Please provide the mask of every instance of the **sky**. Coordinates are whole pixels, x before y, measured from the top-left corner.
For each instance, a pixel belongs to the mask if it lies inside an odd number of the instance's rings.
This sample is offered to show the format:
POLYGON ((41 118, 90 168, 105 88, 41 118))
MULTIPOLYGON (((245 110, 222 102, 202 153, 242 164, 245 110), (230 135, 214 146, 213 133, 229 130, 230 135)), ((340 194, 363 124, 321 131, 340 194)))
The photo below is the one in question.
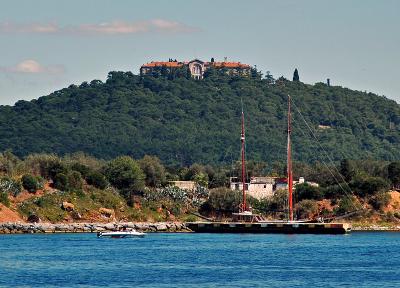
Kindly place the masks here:
POLYGON ((109 71, 131 71, 137 74, 142 63, 172 58, 183 61, 198 58, 208 62, 212 56, 218 61, 225 59, 249 64, 264 72, 269 71, 276 78, 283 76, 291 80, 294 69, 298 68, 301 81, 307 83, 325 82, 327 78, 331 78, 331 84, 383 95, 400 103, 400 84, 398 72, 400 65, 400 16, 400 1, 394 0, 269 0, 230 1, 220 0, 156 0, 138 1, 71 0, 65 1, 43 0, 16 0, 10 1, 0 0, 0 105, 13 105, 16 101, 35 99, 66 87, 95 79, 105 80, 109 71))

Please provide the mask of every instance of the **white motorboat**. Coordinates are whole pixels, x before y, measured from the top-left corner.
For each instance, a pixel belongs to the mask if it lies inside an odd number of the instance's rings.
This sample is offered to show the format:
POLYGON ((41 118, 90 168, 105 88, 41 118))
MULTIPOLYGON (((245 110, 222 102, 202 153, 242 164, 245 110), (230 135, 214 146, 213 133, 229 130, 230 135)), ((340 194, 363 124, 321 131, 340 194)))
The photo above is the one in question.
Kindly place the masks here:
POLYGON ((139 232, 135 230, 131 230, 129 231, 121 231, 103 232, 98 232, 97 235, 98 238, 106 237, 115 238, 121 238, 140 237, 144 237, 146 234, 142 232, 139 232))

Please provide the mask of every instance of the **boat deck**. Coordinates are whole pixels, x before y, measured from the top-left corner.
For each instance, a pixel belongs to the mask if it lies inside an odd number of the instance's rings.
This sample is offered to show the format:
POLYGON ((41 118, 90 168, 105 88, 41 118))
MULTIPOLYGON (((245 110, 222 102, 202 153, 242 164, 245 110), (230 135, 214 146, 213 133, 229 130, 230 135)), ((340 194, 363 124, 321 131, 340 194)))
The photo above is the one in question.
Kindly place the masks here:
POLYGON ((260 222, 256 223, 236 222, 189 222, 184 225, 194 232, 201 233, 265 233, 298 234, 345 234, 351 232, 351 224, 347 223, 307 223, 285 222, 260 222))

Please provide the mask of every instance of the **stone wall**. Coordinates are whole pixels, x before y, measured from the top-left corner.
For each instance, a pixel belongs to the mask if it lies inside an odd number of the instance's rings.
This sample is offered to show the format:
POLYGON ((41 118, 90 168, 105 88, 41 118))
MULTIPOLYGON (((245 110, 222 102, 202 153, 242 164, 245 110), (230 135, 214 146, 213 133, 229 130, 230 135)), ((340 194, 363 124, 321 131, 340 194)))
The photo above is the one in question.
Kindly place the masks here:
POLYGON ((0 234, 13 234, 36 233, 94 233, 104 231, 114 231, 123 227, 137 229, 135 230, 146 232, 190 232, 183 223, 175 222, 142 223, 127 222, 107 223, 73 223, 67 224, 61 223, 57 224, 49 223, 18 223, 0 223, 0 234))

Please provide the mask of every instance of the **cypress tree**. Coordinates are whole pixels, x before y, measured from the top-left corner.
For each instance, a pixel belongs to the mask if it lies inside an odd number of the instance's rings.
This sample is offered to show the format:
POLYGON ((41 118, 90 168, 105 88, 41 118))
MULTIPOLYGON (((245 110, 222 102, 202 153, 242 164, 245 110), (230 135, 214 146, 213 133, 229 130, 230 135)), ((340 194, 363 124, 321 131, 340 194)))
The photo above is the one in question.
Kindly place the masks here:
POLYGON ((294 70, 293 79, 293 81, 297 82, 301 81, 299 79, 299 76, 297 68, 294 70))

